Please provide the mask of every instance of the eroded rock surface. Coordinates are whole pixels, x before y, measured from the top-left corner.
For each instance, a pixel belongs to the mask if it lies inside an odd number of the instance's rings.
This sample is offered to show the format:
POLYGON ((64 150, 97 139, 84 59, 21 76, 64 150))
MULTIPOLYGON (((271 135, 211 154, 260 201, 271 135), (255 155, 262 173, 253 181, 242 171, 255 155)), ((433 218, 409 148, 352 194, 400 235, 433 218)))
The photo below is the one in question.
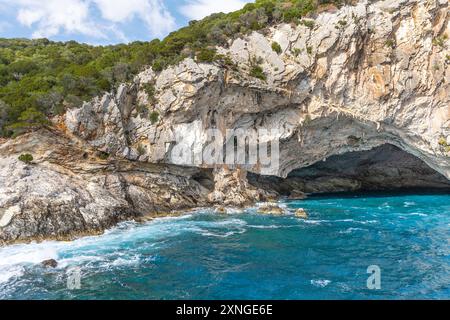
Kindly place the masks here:
POLYGON ((153 217, 175 211, 204 206, 208 202, 207 197, 209 191, 193 178, 200 170, 193 168, 182 168, 164 165, 145 164, 113 159, 103 160, 98 157, 96 151, 80 141, 72 140, 56 131, 41 130, 39 132, 23 136, 0 146, 0 243, 48 239, 71 239, 76 236, 101 232, 121 221, 137 218, 149 215, 153 217), (32 164, 22 163, 16 158, 25 151, 33 153, 34 159, 32 164))
MULTIPOLYGON (((175 163, 170 146, 181 137, 194 146, 193 154, 201 153, 206 129, 276 129, 280 132, 271 136, 271 140, 280 140, 280 166, 264 173, 285 177, 294 169, 307 166, 336 154, 370 149, 388 142, 416 156, 446 177, 450 178, 449 147, 439 142, 448 138, 450 131, 449 42, 450 32, 448 0, 392 0, 387 1, 361 1, 355 5, 337 9, 333 7, 305 19, 314 23, 297 25, 281 24, 230 42, 229 48, 217 48, 220 53, 230 58, 236 68, 230 68, 215 64, 197 63, 190 58, 160 73, 147 70, 138 76, 133 84, 120 87, 116 96, 110 94, 86 104, 80 109, 68 112, 65 121, 69 130, 103 151, 129 159, 153 162, 175 163), (267 81, 250 77, 251 62, 260 59, 267 81), (159 113, 159 121, 152 123, 138 105, 159 113), (150 98, 142 88, 143 84, 153 84, 156 93, 150 98), (283 53, 278 54, 270 47, 274 41, 280 44, 283 53)), ((256 173, 261 173, 261 167, 257 165, 246 169, 256 173)))

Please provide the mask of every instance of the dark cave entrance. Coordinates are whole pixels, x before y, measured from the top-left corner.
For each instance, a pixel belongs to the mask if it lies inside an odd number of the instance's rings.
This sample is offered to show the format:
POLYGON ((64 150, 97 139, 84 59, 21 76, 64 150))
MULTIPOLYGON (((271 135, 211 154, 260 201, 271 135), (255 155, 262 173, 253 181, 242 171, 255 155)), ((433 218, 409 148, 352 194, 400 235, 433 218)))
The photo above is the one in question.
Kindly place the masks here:
POLYGON ((358 191, 380 191, 414 189, 429 190, 450 191, 450 181, 445 177, 431 168, 420 159, 390 144, 385 144, 371 150, 352 152, 334 156, 308 167, 297 169, 291 172, 286 179, 270 176, 263 176, 251 173, 248 176, 249 183, 264 190, 273 191, 283 196, 288 196, 296 192, 311 193, 328 193, 358 191))

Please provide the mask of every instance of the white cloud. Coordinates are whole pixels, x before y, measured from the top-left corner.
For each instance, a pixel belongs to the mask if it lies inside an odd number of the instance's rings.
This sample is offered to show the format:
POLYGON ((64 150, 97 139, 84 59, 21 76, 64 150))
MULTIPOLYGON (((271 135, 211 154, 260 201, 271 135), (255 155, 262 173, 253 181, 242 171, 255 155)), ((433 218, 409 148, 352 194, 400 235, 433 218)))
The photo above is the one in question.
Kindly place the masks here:
POLYGON ((124 36, 120 28, 122 24, 137 18, 144 22, 149 32, 149 38, 162 35, 174 29, 176 25, 174 19, 161 0, 0 0, 0 6, 6 6, 15 10, 18 23, 35 30, 31 36, 35 38, 44 37, 51 37, 62 33, 77 34, 97 38, 107 38, 109 34, 114 34, 114 36, 123 40, 124 36), (95 15, 95 8, 100 12, 101 17, 95 15))
POLYGON ((242 8, 245 4, 254 1, 244 0, 226 0, 222 1, 208 0, 188 0, 188 4, 181 6, 180 11, 183 15, 193 20, 199 20, 213 13, 221 12, 226 13, 238 10, 242 8))
POLYGON ((173 30, 176 25, 173 17, 160 0, 92 0, 98 7, 101 12, 103 18, 112 22, 121 23, 132 20, 133 18, 137 17, 144 21, 153 34, 159 36, 173 30))
POLYGON ((50 37, 58 34, 62 31, 73 33, 79 33, 91 36, 100 37, 104 36, 101 31, 97 29, 93 23, 89 21, 89 6, 88 2, 79 0, 48 0, 44 1, 26 0, 15 0, 13 5, 18 9, 17 20, 24 26, 36 28, 32 35, 34 38, 41 37, 50 37))

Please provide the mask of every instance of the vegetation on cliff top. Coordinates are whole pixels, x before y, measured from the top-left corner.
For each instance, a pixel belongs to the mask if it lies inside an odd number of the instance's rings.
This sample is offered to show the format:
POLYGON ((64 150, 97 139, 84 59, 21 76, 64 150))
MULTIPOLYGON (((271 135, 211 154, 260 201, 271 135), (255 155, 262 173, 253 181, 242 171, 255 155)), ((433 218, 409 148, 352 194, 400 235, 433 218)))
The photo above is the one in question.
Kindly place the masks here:
POLYGON ((31 40, 21 39, 0 39, 0 136, 9 136, 37 128, 47 123, 47 118, 61 113, 67 108, 80 106, 83 101, 87 101, 103 92, 113 90, 119 83, 128 81, 145 66, 152 66, 155 71, 160 71, 169 66, 177 63, 187 57, 196 57, 197 61, 212 62, 223 57, 216 56, 214 47, 218 45, 227 46, 229 38, 234 38, 279 22, 300 23, 301 18, 321 4, 342 4, 347 0, 256 0, 256 2, 248 4, 241 10, 227 14, 220 13, 211 15, 200 21, 191 21, 188 26, 172 33, 162 40, 106 46, 92 46, 71 41, 67 42, 53 42, 46 39, 31 40))

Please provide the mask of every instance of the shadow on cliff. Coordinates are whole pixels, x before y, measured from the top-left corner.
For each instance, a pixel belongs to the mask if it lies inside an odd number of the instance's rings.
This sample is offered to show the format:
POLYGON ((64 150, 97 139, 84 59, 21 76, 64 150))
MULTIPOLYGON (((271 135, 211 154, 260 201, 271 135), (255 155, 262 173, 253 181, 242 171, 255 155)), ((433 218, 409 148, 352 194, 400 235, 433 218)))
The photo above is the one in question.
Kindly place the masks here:
POLYGON ((293 170, 286 179, 272 176, 263 176, 251 173, 248 177, 250 183, 256 187, 277 192, 282 196, 289 196, 295 193, 321 193, 354 192, 408 190, 416 192, 450 192, 450 181, 445 177, 431 168, 420 159, 390 144, 385 144, 371 150, 346 153, 342 155, 336 155, 308 167, 293 170))

